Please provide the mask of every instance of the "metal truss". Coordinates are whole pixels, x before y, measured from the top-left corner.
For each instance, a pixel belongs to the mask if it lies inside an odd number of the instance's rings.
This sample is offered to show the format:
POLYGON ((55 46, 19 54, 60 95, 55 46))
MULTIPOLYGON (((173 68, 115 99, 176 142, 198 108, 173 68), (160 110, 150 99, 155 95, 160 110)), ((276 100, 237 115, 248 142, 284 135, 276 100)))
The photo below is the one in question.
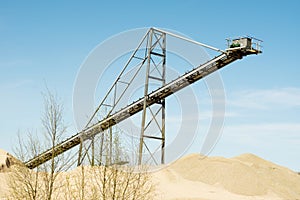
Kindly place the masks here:
POLYGON ((79 145, 78 162, 79 166, 86 158, 91 165, 98 164, 113 164, 111 160, 101 160, 105 151, 106 156, 111 157, 112 149, 112 140, 115 125, 124 120, 140 112, 142 115, 138 154, 138 163, 153 163, 155 164, 164 163, 165 159, 165 107, 166 105, 165 98, 171 95, 185 87, 199 80, 233 62, 249 55, 263 53, 260 49, 260 43, 255 43, 256 39, 248 37, 240 38, 233 41, 240 42, 240 46, 236 48, 229 48, 224 51, 174 34, 169 32, 160 30, 152 27, 144 36, 137 47, 133 52, 118 76, 91 117, 84 129, 80 132, 65 140, 56 146, 25 162, 25 166, 32 169, 51 159, 50 157, 59 155, 78 145, 79 145), (221 53, 207 62, 195 67, 190 71, 180 76, 176 79, 170 82, 166 83, 166 35, 184 40, 221 53), (145 67, 145 76, 144 93, 141 98, 127 105, 121 105, 122 100, 127 94, 134 81, 145 67), (100 159, 95 160, 95 150, 96 146, 100 147, 100 159), (159 149, 161 151, 160 158, 159 162, 155 156, 159 149), (104 148, 103 141, 110 141, 104 148), (158 141, 158 145, 153 145, 154 141, 158 141))

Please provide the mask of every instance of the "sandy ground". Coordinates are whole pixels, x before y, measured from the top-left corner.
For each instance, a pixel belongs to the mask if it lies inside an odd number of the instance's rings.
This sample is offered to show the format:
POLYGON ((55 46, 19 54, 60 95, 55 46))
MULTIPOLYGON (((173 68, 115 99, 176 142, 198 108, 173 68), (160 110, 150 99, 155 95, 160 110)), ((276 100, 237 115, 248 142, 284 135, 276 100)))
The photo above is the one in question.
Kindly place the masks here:
POLYGON ((300 199, 300 175, 286 168, 271 163, 251 154, 245 154, 234 158, 228 159, 220 157, 204 157, 197 154, 193 154, 180 159, 171 165, 158 172, 154 173, 153 178, 157 183, 161 195, 156 199, 168 199, 213 200, 223 199, 240 200, 259 200, 268 199, 272 200, 283 199, 300 199))
MULTIPOLYGON (((204 157, 198 154, 192 154, 178 160, 170 165, 162 167, 161 169, 151 173, 152 181, 156 187, 156 195, 155 199, 160 200, 221 200, 227 199, 234 200, 293 200, 300 199, 300 175, 286 168, 262 159, 252 154, 244 154, 233 158, 213 157, 204 157)), ((8 190, 7 184, 10 174, 6 169, 0 172, 0 200, 8 190)), ((7 154, 3 151, 0 151, 0 165, 5 164, 7 154)), ((75 170, 63 174, 72 174, 75 170)))

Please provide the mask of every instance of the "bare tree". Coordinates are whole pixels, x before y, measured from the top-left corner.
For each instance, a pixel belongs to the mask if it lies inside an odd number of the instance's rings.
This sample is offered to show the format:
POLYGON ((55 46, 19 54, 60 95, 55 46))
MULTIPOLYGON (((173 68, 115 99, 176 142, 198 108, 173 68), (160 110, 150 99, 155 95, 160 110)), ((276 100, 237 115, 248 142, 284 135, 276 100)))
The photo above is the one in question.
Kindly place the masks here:
POLYGON ((69 199, 89 199, 94 200, 98 199, 105 200, 140 200, 153 199, 154 193, 154 187, 151 181, 151 176, 147 169, 147 167, 141 166, 136 167, 130 166, 124 161, 128 160, 127 156, 123 147, 122 148, 121 140, 118 134, 105 133, 102 137, 99 137, 100 141, 100 150, 103 150, 95 158, 99 166, 80 166, 73 172, 65 177, 65 186, 67 187, 64 198, 69 199))
POLYGON ((152 199, 153 195, 154 187, 151 181, 151 177, 146 167, 140 166, 137 167, 129 166, 127 161, 129 159, 121 142, 120 136, 116 133, 112 134, 111 133, 108 135, 113 135, 113 138, 110 137, 104 140, 104 144, 101 144, 104 146, 103 151, 100 155, 104 155, 104 161, 101 166, 92 168, 92 174, 93 186, 97 188, 98 194, 93 196, 100 196, 100 199, 106 200, 115 199, 113 200, 142 199, 140 200, 148 199, 152 199))
MULTIPOLYGON (((55 157, 52 153, 52 158, 46 163, 38 167, 34 170, 29 170, 23 165, 13 167, 13 173, 10 186, 12 195, 14 193, 14 199, 46 199, 48 200, 55 199, 53 196, 55 189, 62 186, 58 184, 60 183, 54 184, 59 173, 69 167, 68 163, 70 160, 67 154, 55 157)), ((19 136, 19 146, 15 150, 15 156, 23 162, 36 156, 44 150, 51 149, 54 151, 55 146, 62 141, 63 136, 66 131, 66 127, 63 120, 63 107, 56 96, 47 89, 47 93, 43 94, 44 100, 44 111, 41 118, 44 137, 39 137, 39 140, 34 137, 30 131, 27 136, 27 140, 19 136)))
MULTIPOLYGON (((63 120, 63 107, 58 98, 52 93, 47 89, 47 91, 44 95, 44 112, 41 119, 44 131, 44 135, 46 140, 46 146, 54 151, 55 146, 62 141, 63 137, 66 132, 66 127, 63 120)), ((53 152, 51 159, 46 163, 42 165, 43 171, 47 172, 43 177, 44 189, 45 195, 47 200, 51 200, 55 189, 54 184, 58 174, 69 166, 68 163, 69 159, 65 154, 55 157, 53 152)))
POLYGON ((116 166, 111 166, 93 167, 93 182, 97 187, 97 191, 101 194, 97 194, 104 200, 108 200, 112 199, 117 200, 128 200, 126 199, 139 200, 152 199, 154 192, 154 187, 151 181, 150 175, 144 168, 143 170, 128 166, 118 166, 114 165, 116 166))
POLYGON ((40 199, 41 195, 40 191, 41 185, 39 181, 39 173, 40 167, 36 167, 35 171, 29 169, 23 164, 27 159, 35 156, 39 153, 41 148, 39 143, 37 139, 33 135, 30 131, 27 135, 28 140, 24 141, 18 133, 18 146, 14 148, 14 153, 21 162, 19 163, 14 163, 11 168, 11 176, 8 183, 10 190, 10 197, 14 199, 20 199, 33 200, 40 199))
POLYGON ((93 200, 99 199, 104 200, 144 200, 153 199, 154 193, 154 188, 152 183, 150 174, 145 170, 145 168, 141 171, 136 168, 128 166, 84 166, 86 167, 80 166, 73 172, 65 176, 64 184, 65 188, 61 188, 59 194, 64 194, 64 198, 67 199, 82 200, 86 199, 93 200))
POLYGON ((84 168, 84 166, 81 166, 76 169, 75 173, 73 173, 69 174, 64 177, 65 178, 64 182, 64 186, 62 189, 62 193, 64 194, 64 198, 66 199, 83 200, 87 199, 91 199, 92 198, 88 198, 90 188, 88 187, 89 183, 89 182, 87 179, 86 171, 84 168))
MULTIPOLYGON (((153 193, 153 187, 150 175, 144 167, 133 167, 126 165, 127 156, 121 144, 121 140, 118 134, 112 134, 111 131, 107 137, 103 137, 101 151, 98 158, 94 158, 98 161, 99 166, 79 166, 74 172, 66 173, 61 173, 69 167, 69 157, 64 154, 56 157, 52 153, 52 158, 46 163, 38 167, 34 170, 29 170, 23 165, 15 165, 11 185, 11 194, 12 199, 23 199, 30 200, 43 199, 47 200, 58 199, 78 199, 82 200, 86 199, 121 200, 139 200, 152 199, 153 193)), ((44 132, 45 144, 38 140, 30 133, 28 135, 28 141, 19 137, 19 146, 15 152, 19 159, 25 161, 38 155, 43 150, 42 146, 53 151, 56 145, 61 142, 63 136, 66 131, 62 116, 63 110, 62 104, 58 101, 57 97, 48 91, 44 96, 44 111, 41 119, 44 132)))

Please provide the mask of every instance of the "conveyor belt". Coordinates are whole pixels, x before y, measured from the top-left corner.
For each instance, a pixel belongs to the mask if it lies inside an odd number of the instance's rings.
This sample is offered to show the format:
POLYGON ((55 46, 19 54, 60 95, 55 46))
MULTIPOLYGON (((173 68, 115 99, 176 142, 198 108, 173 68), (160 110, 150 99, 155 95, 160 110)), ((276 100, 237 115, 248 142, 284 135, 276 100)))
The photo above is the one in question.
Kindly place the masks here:
MULTIPOLYGON (((226 52, 221 53, 220 55, 197 67, 181 76, 149 94, 146 98, 147 98, 147 106, 150 106, 154 104, 159 102, 169 96, 183 88, 197 81, 227 65, 234 61, 242 58, 248 55, 261 53, 262 52, 251 47, 241 48, 227 49, 226 52)), ((94 135, 101 133, 105 130, 114 125, 118 123, 143 110, 144 98, 141 98, 124 108, 112 114, 106 118, 98 122, 73 136, 67 139, 56 146, 46 151, 24 163, 28 168, 32 169, 46 162, 51 159, 53 154, 56 156, 61 154, 78 145, 81 141, 89 138, 94 135)))

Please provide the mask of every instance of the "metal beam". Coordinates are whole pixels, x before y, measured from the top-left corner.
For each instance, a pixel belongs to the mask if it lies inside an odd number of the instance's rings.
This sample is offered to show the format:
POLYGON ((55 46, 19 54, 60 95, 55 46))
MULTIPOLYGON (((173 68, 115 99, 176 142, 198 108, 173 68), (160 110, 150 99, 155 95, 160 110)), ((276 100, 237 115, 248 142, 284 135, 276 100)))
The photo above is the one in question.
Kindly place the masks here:
POLYGON ((166 34, 179 39, 192 43, 197 45, 202 46, 209 49, 219 52, 223 53, 227 53, 226 52, 220 49, 213 47, 209 45, 207 45, 203 43, 198 42, 194 40, 181 36, 167 31, 156 28, 151 28, 153 29, 161 32, 166 33, 166 34))
POLYGON ((91 138, 93 136, 100 133, 118 123, 143 110, 145 106, 150 106, 160 101, 162 101, 167 97, 178 91, 183 88, 197 81, 227 65, 234 61, 242 58, 248 55, 261 53, 261 51, 259 50, 243 48, 243 49, 234 50, 234 51, 229 50, 223 53, 207 62, 197 67, 185 74, 159 88, 151 93, 148 94, 139 100, 136 101, 122 109, 112 114, 100 121, 95 124, 85 128, 84 130, 69 138, 59 144, 53 148, 46 151, 24 163, 27 167, 32 169, 50 160, 53 155, 56 156, 80 144, 82 140, 86 140, 91 138))

